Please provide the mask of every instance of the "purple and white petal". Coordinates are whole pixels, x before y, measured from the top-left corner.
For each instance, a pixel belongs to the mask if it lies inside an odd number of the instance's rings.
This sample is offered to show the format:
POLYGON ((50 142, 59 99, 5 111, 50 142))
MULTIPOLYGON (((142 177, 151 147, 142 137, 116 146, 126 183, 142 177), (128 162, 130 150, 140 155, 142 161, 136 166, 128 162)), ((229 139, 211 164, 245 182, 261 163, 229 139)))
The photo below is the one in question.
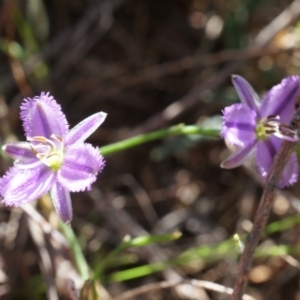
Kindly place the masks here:
POLYGON ((53 186, 50 191, 50 195, 52 199, 54 207, 58 215, 60 216, 61 220, 65 223, 70 223, 72 219, 73 215, 73 213, 70 195, 69 191, 65 188, 58 182, 55 182, 53 186))
POLYGON ((78 143, 83 142, 101 125, 104 121, 107 115, 107 114, 103 112, 99 112, 85 119, 73 128, 70 131, 67 136, 66 145, 71 145, 75 143, 78 143))
MULTIPOLYGON (((275 137, 270 137, 270 138, 258 144, 256 156, 258 168, 262 177, 266 179, 269 173, 276 154, 278 152, 282 142, 281 140, 275 137)), ((279 187, 281 188, 292 185, 297 181, 298 177, 298 167, 297 158, 295 153, 293 153, 289 161, 284 168, 283 173, 281 179, 279 183, 279 187)))
POLYGON ((270 138, 260 142, 257 147, 256 155, 256 159, 258 167, 260 173, 263 178, 267 178, 267 176, 269 172, 274 158, 280 146, 281 142, 278 138, 274 137, 270 137, 270 138))
POLYGON ((293 153, 290 158, 285 167, 282 174, 281 179, 278 185, 279 185, 279 188, 282 188, 287 187, 292 185, 298 181, 298 172, 299 174, 298 162, 296 153, 293 153))
POLYGON ((3 198, 2 203, 9 206, 17 206, 37 199, 48 192, 50 188, 53 184, 55 180, 55 173, 50 169, 44 165, 39 165, 41 166, 37 168, 27 169, 20 169, 13 166, 0 180, 0 194, 3 198))
POLYGON ((68 129, 68 124, 65 115, 61 112, 61 107, 49 93, 41 93, 41 95, 33 98, 27 98, 21 106, 21 111, 20 115, 23 122, 23 126, 27 137, 44 136, 42 137, 50 138, 51 135, 54 134, 64 139, 67 133, 68 129))
POLYGON ((242 104, 235 104, 227 107, 223 110, 223 123, 221 132, 221 136, 225 138, 228 142, 242 148, 248 145, 253 143, 256 139, 256 116, 255 112, 248 107, 242 104))
POLYGON ((280 122, 282 123, 289 124, 293 115, 295 111, 295 100, 297 96, 300 92, 300 76, 291 76, 282 80, 281 83, 273 87, 262 100, 262 104, 260 110, 260 112, 263 117, 267 117, 270 115, 280 116, 280 122))
POLYGON ((260 100, 258 96, 250 84, 242 77, 238 75, 232 75, 232 82, 237 92, 242 103, 252 110, 259 114, 259 112, 258 108, 260 105, 260 100))
POLYGON ((73 192, 88 190, 90 189, 91 185, 96 179, 97 174, 104 168, 105 162, 103 156, 99 154, 99 149, 94 147, 89 144, 82 144, 78 145, 69 146, 65 154, 63 163, 60 169, 57 174, 58 181, 66 188, 70 191, 73 192))
POLYGON ((226 159, 221 163, 221 167, 227 169, 231 169, 237 167, 241 165, 245 162, 251 157, 253 156, 255 152, 256 142, 254 142, 254 143, 242 149, 240 149, 233 153, 226 159))
POLYGON ((2 150, 12 158, 23 162, 26 163, 31 163, 37 159, 35 155, 32 150, 32 148, 29 143, 25 142, 16 142, 12 143, 9 143, 3 146, 2 150))

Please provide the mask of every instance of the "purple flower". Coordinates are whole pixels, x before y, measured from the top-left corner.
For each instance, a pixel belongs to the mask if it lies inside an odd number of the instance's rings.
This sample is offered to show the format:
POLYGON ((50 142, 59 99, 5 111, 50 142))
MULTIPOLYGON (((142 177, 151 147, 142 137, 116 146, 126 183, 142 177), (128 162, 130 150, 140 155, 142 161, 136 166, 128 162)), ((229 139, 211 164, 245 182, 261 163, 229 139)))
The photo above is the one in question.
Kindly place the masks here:
POLYGON ((84 142, 102 123, 106 117, 106 113, 100 112, 88 117, 69 131, 67 120, 60 107, 52 96, 48 93, 42 93, 34 98, 25 99, 21 107, 21 118, 23 122, 23 127, 27 138, 27 142, 8 143, 2 148, 7 154, 16 160, 14 164, 0 180, 0 193, 3 198, 2 202, 9 206, 17 206, 36 199, 50 191, 54 206, 61 219, 66 223, 72 221, 72 206, 69 192, 77 192, 90 189, 92 184, 96 179, 97 173, 102 171, 105 164, 104 158, 100 154, 98 149, 89 144, 84 142))
MULTIPOLYGON (((265 180, 271 168, 273 158, 279 149, 283 139, 295 141, 296 139, 294 133, 288 126, 292 118, 295 111, 295 100, 300 91, 300 78, 297 76, 291 76, 283 79, 281 83, 273 87, 264 97, 261 102, 258 96, 248 82, 243 78, 237 75, 232 75, 232 82, 241 100, 242 104, 237 104, 227 107, 223 110, 223 124, 221 134, 228 142, 238 147, 238 150, 235 152, 220 165, 224 168, 233 168, 242 164, 248 158, 255 154, 259 172, 265 180)), ((298 177, 298 167, 296 154, 294 153, 285 167, 282 176, 279 186, 282 187, 291 185, 297 181, 298 177)))

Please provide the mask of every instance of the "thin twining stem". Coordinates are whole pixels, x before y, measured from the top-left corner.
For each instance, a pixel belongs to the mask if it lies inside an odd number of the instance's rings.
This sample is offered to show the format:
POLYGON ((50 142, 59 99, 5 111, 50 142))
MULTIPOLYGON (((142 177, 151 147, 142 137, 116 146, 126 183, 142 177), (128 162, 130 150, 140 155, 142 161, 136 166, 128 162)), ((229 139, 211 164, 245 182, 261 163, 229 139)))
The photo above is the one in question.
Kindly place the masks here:
MULTIPOLYGON (((284 141, 275 157, 269 174, 267 180, 255 217, 252 230, 249 235, 244 252, 243 253, 239 265, 239 273, 236 280, 233 293, 230 300, 238 300, 242 299, 243 292, 248 280, 253 255, 259 241, 262 232, 267 222, 277 187, 285 166, 286 165, 295 149, 296 142, 284 141)), ((300 109, 298 109, 292 119, 290 127, 294 130, 299 137, 300 123, 300 109)))

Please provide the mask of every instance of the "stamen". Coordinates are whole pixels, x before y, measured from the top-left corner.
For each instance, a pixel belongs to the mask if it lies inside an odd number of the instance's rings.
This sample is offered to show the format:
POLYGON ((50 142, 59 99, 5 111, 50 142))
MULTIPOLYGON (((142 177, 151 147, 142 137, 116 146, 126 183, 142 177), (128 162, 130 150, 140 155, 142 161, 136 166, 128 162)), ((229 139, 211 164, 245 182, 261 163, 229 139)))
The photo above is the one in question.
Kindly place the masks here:
POLYGON ((266 130, 265 132, 270 135, 276 133, 276 130, 266 130))
POLYGON ((29 145, 32 151, 36 156, 38 153, 34 147, 30 144, 31 145, 29 145))
POLYGON ((57 140, 61 143, 62 142, 62 138, 59 136, 54 134, 53 133, 50 137, 57 140))
POLYGON ((34 137, 27 137, 27 139, 29 142, 38 141, 36 142, 46 143, 47 141, 47 139, 45 137, 41 136, 36 136, 34 137))
POLYGON ((275 126, 269 123, 264 123, 263 126, 267 128, 272 128, 275 126))
POLYGON ((279 120, 280 118, 280 116, 278 115, 269 115, 267 118, 267 120, 279 120))
POLYGON ((269 135, 273 135, 279 137, 279 138, 291 141, 298 141, 299 139, 297 136, 296 132, 293 128, 292 126, 282 123, 280 123, 280 116, 271 115, 269 116, 268 116, 266 121, 263 125, 263 126, 265 130, 265 134, 269 135))

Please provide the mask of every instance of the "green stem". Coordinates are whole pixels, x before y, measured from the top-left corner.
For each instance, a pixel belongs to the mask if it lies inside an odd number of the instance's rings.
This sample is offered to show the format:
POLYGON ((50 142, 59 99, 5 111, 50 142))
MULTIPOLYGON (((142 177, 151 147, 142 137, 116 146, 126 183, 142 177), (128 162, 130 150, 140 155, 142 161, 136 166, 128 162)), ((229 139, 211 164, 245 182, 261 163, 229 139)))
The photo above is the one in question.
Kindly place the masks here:
POLYGON ((81 277, 84 281, 88 280, 90 276, 89 273, 89 267, 86 261, 80 245, 75 234, 73 230, 70 226, 60 222, 60 227, 64 235, 70 244, 71 249, 73 253, 75 262, 81 277))
POLYGON ((183 123, 178 125, 156 131, 135 136, 136 137, 129 138, 125 140, 101 147, 100 150, 101 154, 105 156, 113 153, 121 151, 152 141, 163 138, 167 136, 178 135, 188 135, 192 134, 195 135, 199 135, 216 138, 220 137, 219 130, 202 128, 198 126, 194 125, 185 126, 183 123))

